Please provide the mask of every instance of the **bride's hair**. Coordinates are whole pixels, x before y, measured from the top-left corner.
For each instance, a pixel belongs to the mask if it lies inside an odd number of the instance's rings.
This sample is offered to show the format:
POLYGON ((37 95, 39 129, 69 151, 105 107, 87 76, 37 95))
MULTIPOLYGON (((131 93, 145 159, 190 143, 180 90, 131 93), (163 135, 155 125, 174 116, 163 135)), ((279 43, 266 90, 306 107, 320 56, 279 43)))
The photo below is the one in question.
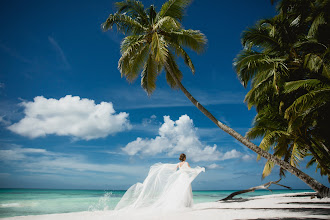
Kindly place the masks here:
POLYGON ((180 161, 184 161, 186 159, 186 155, 183 153, 182 153, 179 158, 180 161))

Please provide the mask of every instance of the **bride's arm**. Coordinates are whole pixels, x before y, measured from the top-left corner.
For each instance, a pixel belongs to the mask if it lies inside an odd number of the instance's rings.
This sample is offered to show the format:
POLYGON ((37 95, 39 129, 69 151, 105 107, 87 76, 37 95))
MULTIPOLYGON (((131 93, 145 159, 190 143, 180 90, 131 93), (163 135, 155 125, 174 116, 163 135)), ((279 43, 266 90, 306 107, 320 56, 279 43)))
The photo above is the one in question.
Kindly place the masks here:
POLYGON ((187 161, 187 166, 190 167, 189 163, 187 161))

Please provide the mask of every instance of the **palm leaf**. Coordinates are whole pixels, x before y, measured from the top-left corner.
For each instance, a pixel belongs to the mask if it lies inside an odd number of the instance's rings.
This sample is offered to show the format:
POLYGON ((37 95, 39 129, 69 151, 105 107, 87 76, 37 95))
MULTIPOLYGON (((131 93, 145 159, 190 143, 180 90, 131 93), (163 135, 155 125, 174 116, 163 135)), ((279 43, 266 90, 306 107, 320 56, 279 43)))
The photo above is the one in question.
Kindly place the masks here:
POLYGON ((164 17, 159 20, 154 27, 155 31, 157 29, 162 29, 167 31, 176 30, 180 29, 181 25, 178 21, 173 18, 169 16, 165 16, 167 17, 164 17))
POLYGON ((115 5, 117 9, 117 12, 122 14, 124 13, 128 15, 134 19, 139 21, 140 23, 144 25, 148 24, 148 17, 144 9, 144 4, 143 6, 142 2, 133 0, 127 0, 120 2, 116 2, 115 5))
POLYGON ((171 73, 173 73, 180 82, 182 79, 182 74, 177 65, 175 61, 175 58, 173 54, 169 51, 167 57, 166 61, 165 62, 165 66, 166 78, 167 82, 170 86, 170 87, 174 89, 178 88, 178 86, 172 76, 171 73))
POLYGON ((177 20, 181 21, 183 17, 185 8, 193 1, 191 0, 169 0, 163 4, 158 15, 159 18, 157 19, 160 19, 164 17, 169 16, 177 20))
POLYGON ((181 56, 183 59, 186 65, 189 67, 193 74, 195 73, 195 69, 191 59, 187 53, 181 46, 174 42, 169 42, 170 47, 174 50, 177 56, 181 56))
POLYGON ((317 79, 304 79, 306 80, 301 80, 293 81, 285 83, 284 90, 285 93, 288 93, 295 92, 300 89, 311 90, 316 88, 323 84, 321 82, 321 81, 317 79))
POLYGON ((164 33, 165 38, 170 41, 173 42, 177 42, 180 46, 189 48, 198 53, 204 52, 207 41, 207 40, 204 34, 197 30, 183 30, 183 29, 179 31, 173 31, 164 33))
POLYGON ((325 86, 325 87, 311 91, 306 94, 303 95, 298 98, 286 109, 285 114, 285 118, 289 118, 298 113, 301 113, 308 110, 309 109, 313 108, 317 108, 321 106, 326 102, 330 101, 330 86, 325 86))
MULTIPOLYGON (((148 56, 148 52, 150 49, 148 44, 146 44, 133 56, 131 58, 129 62, 130 68, 129 72, 130 73, 126 74, 126 79, 130 82, 134 82, 138 76, 144 64, 144 63, 148 56)), ((160 72, 159 70, 158 72, 160 72)))
POLYGON ((114 13, 116 14, 110 14, 108 18, 101 26, 102 30, 105 31, 112 29, 115 24, 117 26, 117 30, 125 34, 131 34, 129 33, 136 34, 140 34, 145 32, 146 30, 146 28, 140 23, 136 20, 135 20, 131 17, 127 15, 118 13, 114 13))
POLYGON ((147 60, 145 63, 144 68, 141 74, 141 84, 142 88, 146 91, 148 95, 151 95, 155 89, 156 87, 156 80, 158 73, 158 63, 155 61, 153 56, 150 52, 147 60))
POLYGON ((277 40, 269 35, 269 30, 268 30, 264 27, 257 26, 257 27, 248 28, 247 30, 243 32, 242 37, 242 45, 246 46, 251 47, 251 45, 256 46, 260 46, 264 48, 270 48, 270 50, 274 50, 280 48, 281 46, 277 40))
POLYGON ((123 76, 127 76, 126 77, 130 74, 131 70, 131 63, 132 57, 138 55, 144 47, 146 43, 146 41, 136 36, 128 36, 122 41, 121 48, 122 55, 118 62, 118 69, 120 70, 122 78, 123 76))
POLYGON ((299 148, 299 145, 295 142, 293 145, 292 151, 291 153, 290 164, 295 167, 296 167, 298 163, 302 160, 303 156, 303 155, 299 148))
POLYGON ((164 63, 165 59, 166 61, 167 51, 167 47, 166 40, 165 42, 162 36, 161 36, 156 32, 154 32, 152 36, 151 49, 152 52, 154 57, 155 61, 160 63, 164 63))
POLYGON ((270 174, 274 166, 274 162, 273 162, 269 160, 268 160, 265 165, 264 168, 262 175, 262 179, 263 179, 270 174))
POLYGON ((323 24, 326 24, 326 21, 324 15, 325 17, 324 13, 319 13, 314 19, 309 29, 307 36, 310 37, 314 37, 317 33, 319 26, 323 24))
POLYGON ((305 57, 304 63, 304 67, 314 72, 318 72, 322 66, 323 62, 323 59, 319 56, 315 54, 309 53, 311 54, 307 54, 305 57))

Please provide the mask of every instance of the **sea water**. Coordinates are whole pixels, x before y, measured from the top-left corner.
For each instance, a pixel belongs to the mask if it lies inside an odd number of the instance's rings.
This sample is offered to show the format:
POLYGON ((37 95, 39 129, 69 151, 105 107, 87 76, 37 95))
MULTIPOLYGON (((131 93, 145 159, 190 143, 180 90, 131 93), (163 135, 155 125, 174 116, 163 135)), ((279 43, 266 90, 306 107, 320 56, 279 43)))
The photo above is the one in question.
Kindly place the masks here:
MULTIPOLYGON (((125 191, 117 190, 70 190, 48 189, 0 189, 0 218, 17 216, 36 215, 62 213, 89 211, 112 210, 120 200, 123 195, 124 195, 125 191)), ((217 190, 213 191, 193 191, 193 197, 194 203, 213 202, 223 198, 236 191, 226 190, 217 190)), ((271 192, 267 190, 257 190, 257 191, 239 195, 236 197, 246 198, 256 196, 273 194, 286 193, 309 192, 314 192, 311 190, 274 190, 271 192)))

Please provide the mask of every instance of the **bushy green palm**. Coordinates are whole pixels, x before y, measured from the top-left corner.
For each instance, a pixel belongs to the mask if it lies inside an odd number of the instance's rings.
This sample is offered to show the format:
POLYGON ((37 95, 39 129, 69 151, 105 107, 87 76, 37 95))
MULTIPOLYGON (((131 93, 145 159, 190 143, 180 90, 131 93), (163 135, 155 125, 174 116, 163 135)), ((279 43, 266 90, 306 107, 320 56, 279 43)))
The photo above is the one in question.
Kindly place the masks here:
POLYGON ((110 15, 108 19, 101 25, 104 31, 111 29, 115 24, 117 29, 128 35, 123 40, 121 44, 121 52, 122 56, 119 61, 118 68, 123 76, 132 82, 141 74, 141 85, 146 92, 150 95, 155 90, 157 77, 164 69, 166 73, 166 79, 168 83, 172 88, 176 88, 177 86, 171 74, 172 72, 181 82, 182 74, 176 62, 176 55, 182 57, 185 63, 191 70, 193 74, 195 71, 192 61, 184 48, 188 48, 199 53, 204 50, 207 40, 204 34, 196 30, 185 30, 180 23, 183 17, 184 10, 191 1, 190 0, 168 1, 161 8, 157 13, 154 6, 144 9, 142 2, 128 0, 116 3, 117 13, 110 15))
MULTIPOLYGON (((245 99, 250 109, 253 105, 258 113, 255 119, 254 126, 247 134, 248 139, 253 139, 257 137, 263 137, 260 147, 266 150, 273 150, 274 155, 282 158, 286 161, 290 161, 292 166, 298 166, 298 161, 311 154, 312 158, 308 166, 314 162, 316 162, 321 174, 329 177, 330 171, 329 137, 325 132, 329 127, 328 123, 330 118, 326 112, 330 110, 329 101, 330 97, 329 82, 329 39, 319 33, 329 31, 329 0, 281 0, 278 5, 279 14, 273 18, 261 20, 253 27, 248 29, 243 33, 242 42, 245 48, 237 57, 234 64, 239 78, 246 88, 250 82, 251 88, 245 99)), ((273 167, 272 162, 268 161, 265 166, 263 176, 268 175, 273 167)), ((282 168, 280 174, 284 174, 282 168)))

